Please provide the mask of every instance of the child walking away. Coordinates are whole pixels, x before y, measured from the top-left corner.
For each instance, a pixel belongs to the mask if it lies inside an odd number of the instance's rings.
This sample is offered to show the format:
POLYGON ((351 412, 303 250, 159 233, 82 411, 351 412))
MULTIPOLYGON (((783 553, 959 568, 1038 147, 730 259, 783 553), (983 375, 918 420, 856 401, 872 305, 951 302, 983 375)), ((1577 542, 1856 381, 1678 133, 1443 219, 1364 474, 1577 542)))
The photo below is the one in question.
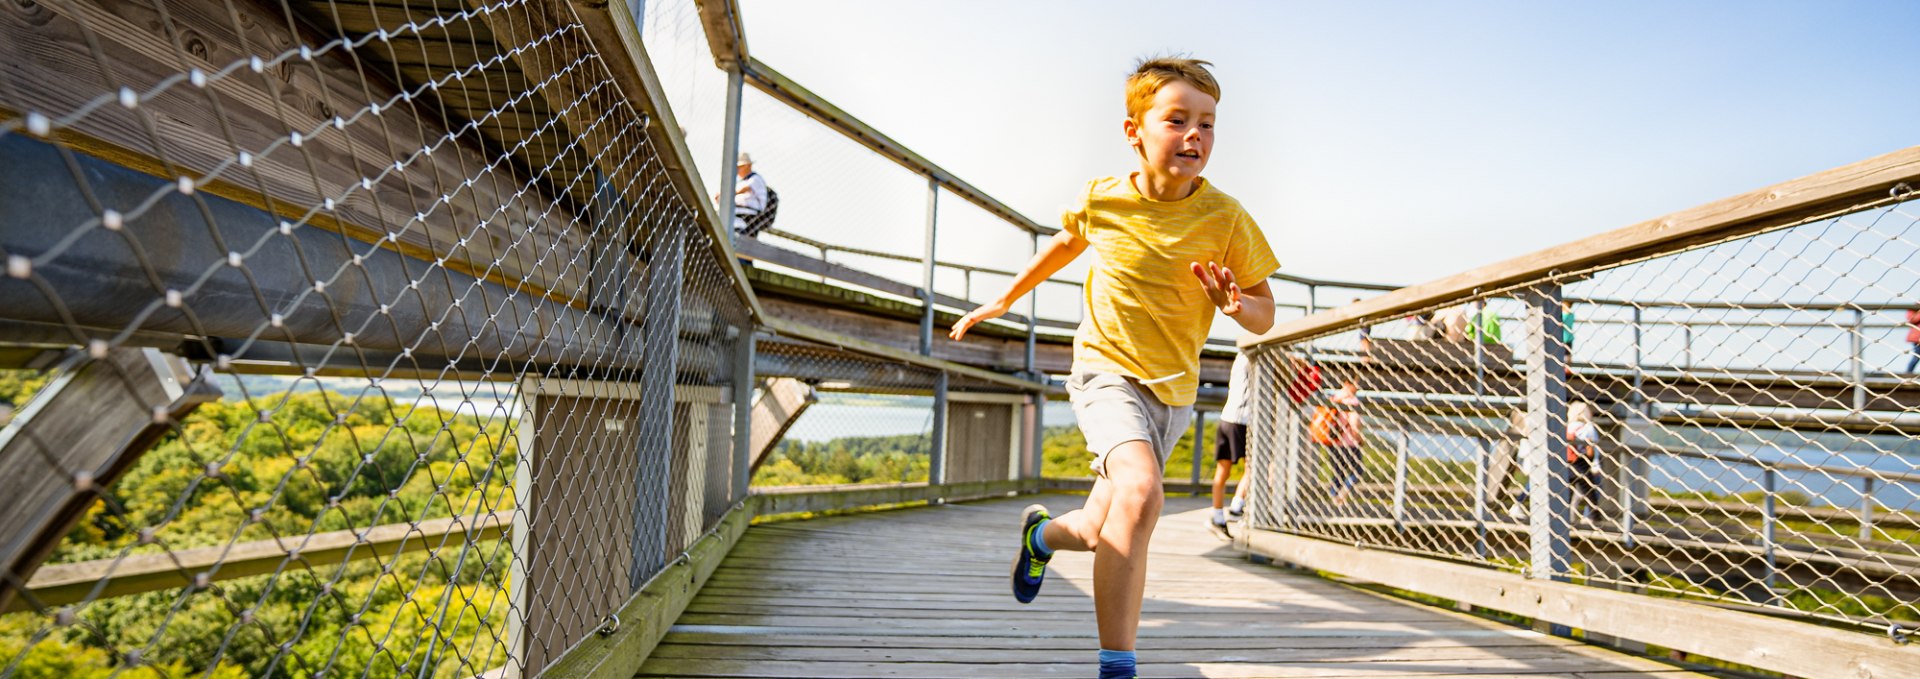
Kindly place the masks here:
POLYGON ((1040 504, 1028 508, 1022 518, 1012 576, 1013 595, 1023 603, 1035 598, 1055 550, 1093 552, 1096 618, 1101 643, 1100 678, 1131 678, 1135 673, 1134 647, 1145 583, 1148 547, 1163 502, 1162 475, 1168 456, 1188 424, 1198 384, 1199 353, 1217 309, 1249 332, 1262 333, 1272 326, 1274 303, 1265 279, 1279 267, 1259 228, 1238 202, 1201 178, 1214 144, 1214 119, 1221 90, 1202 60, 1157 57, 1140 63, 1126 81, 1125 137, 1139 159, 1138 172, 1091 181, 1062 219, 1062 228, 1019 274, 1007 294, 956 321, 949 337, 958 340, 976 323, 1004 314, 1021 297, 1090 247, 1099 255, 1085 285, 1086 314, 1075 336, 1072 371, 1066 385, 1076 418, 1094 458, 1095 485, 1081 508, 1053 518, 1040 504))
MULTIPOLYGON (((1225 488, 1234 465, 1245 458, 1247 447, 1247 430, 1244 413, 1249 380, 1250 362, 1244 352, 1236 355, 1230 370, 1228 388, 1228 397, 1220 413, 1216 436, 1216 466, 1211 490, 1212 514, 1207 527, 1222 538, 1231 539, 1224 500, 1225 488)), ((1236 492, 1231 512, 1236 518, 1242 513, 1243 501, 1240 493, 1236 492)), ((1243 476, 1241 486, 1246 482, 1243 476)))

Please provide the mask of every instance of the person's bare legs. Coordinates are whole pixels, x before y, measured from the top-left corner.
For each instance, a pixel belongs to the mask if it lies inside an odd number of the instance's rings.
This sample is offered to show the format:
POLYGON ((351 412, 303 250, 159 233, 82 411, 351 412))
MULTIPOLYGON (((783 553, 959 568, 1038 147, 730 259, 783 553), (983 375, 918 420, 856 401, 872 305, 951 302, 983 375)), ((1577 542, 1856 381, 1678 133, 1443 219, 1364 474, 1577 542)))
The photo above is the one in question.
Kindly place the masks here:
POLYGON ((1094 552, 1094 597, 1102 650, 1133 651, 1144 592, 1149 542, 1164 501, 1159 461, 1146 441, 1134 440, 1116 446, 1105 459, 1106 477, 1097 480, 1084 508, 1063 514, 1048 524, 1044 535, 1049 547, 1059 550, 1094 552))
POLYGON ((1226 484, 1231 474, 1233 462, 1229 460, 1216 460, 1216 468, 1212 485, 1212 509, 1217 510, 1224 509, 1225 493, 1226 484))

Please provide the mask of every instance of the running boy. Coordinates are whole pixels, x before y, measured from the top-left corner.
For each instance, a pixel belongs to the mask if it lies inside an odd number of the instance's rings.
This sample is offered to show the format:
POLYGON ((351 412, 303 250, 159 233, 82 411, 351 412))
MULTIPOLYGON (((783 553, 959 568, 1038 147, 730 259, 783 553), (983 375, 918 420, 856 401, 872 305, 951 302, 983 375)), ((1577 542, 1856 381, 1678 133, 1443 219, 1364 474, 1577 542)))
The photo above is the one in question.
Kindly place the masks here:
POLYGON ((1158 57, 1142 61, 1126 81, 1124 135, 1139 159, 1139 171, 1092 181, 1063 218, 1063 227, 1021 272, 1005 295, 958 320, 949 335, 957 340, 978 322, 1002 315, 1019 299, 1091 246, 1100 257, 1085 286, 1086 316, 1075 336, 1073 367, 1067 386, 1077 420, 1095 457, 1091 467, 1099 477, 1082 508, 1053 519, 1039 504, 1027 508, 1011 580, 1016 599, 1027 603, 1036 595, 1054 550, 1093 551, 1096 614, 1101 644, 1101 679, 1135 675, 1134 647, 1145 583, 1148 544, 1163 503, 1161 475, 1172 448, 1188 424, 1198 382, 1198 358, 1217 308, 1250 332, 1264 332, 1272 326, 1274 303, 1265 279, 1279 266, 1261 231, 1239 203, 1200 177, 1213 149, 1215 112, 1221 90, 1202 60, 1158 57))

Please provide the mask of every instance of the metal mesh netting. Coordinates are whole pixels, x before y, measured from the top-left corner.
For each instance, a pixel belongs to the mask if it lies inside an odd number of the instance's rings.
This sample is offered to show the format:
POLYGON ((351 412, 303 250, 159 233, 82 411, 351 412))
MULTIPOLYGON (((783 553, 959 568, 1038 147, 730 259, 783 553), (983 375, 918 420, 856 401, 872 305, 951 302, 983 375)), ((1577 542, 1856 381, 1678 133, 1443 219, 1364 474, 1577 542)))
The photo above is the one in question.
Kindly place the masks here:
POLYGON ((1009 480, 1033 475, 1019 466, 1032 426, 1028 407, 1032 390, 846 349, 788 337, 763 337, 757 344, 756 369, 760 387, 754 411, 754 487, 759 488, 857 484, 954 483, 1009 480))
POLYGON ((0 441, 0 677, 112 674, 515 676, 538 671, 594 630, 745 493, 732 485, 735 374, 753 328, 733 273, 692 202, 704 199, 653 120, 627 54, 599 52, 594 31, 622 18, 551 2, 211 3, 10 3, 0 9, 0 301, 0 357, 44 380, 3 394, 19 408, 0 441))
POLYGON ((1910 332, 1920 291, 1920 206, 1903 195, 1832 217, 1676 252, 1559 276, 1292 343, 1257 348, 1255 525, 1352 544, 1392 549, 1620 589, 1754 607, 1881 629, 1920 622, 1920 447, 1920 384, 1913 372, 1910 332))

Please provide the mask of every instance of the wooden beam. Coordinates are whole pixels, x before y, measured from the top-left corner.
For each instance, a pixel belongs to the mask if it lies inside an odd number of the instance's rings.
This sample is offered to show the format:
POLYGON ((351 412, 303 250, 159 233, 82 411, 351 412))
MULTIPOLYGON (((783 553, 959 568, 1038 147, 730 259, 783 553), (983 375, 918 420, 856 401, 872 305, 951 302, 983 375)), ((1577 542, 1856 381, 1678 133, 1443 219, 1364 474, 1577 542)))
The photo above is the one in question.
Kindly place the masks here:
POLYGON ((1304 567, 1337 573, 1405 590, 1623 638, 1652 643, 1721 660, 1797 676, 1883 678, 1920 676, 1920 654, 1881 637, 1670 599, 1530 578, 1491 569, 1255 529, 1243 532, 1239 544, 1251 552, 1304 567))
POLYGON ((1381 322, 1418 310, 1459 301, 1479 293, 1494 292, 1555 276, 1679 251, 1694 246, 1757 233, 1887 198, 1891 189, 1900 183, 1920 181, 1920 145, 1706 204, 1467 271, 1299 319, 1280 323, 1266 333, 1242 337, 1241 347, 1288 343, 1366 322, 1381 322))
POLYGON ((952 502, 999 497, 1039 490, 1040 484, 1038 479, 983 481, 931 485, 924 482, 901 484, 859 484, 755 489, 751 497, 758 517, 807 512, 840 511, 868 507, 938 501, 952 502))
MULTIPOLYGON (((807 273, 826 277, 893 295, 918 300, 922 294, 921 288, 847 266, 766 244, 756 239, 746 238, 735 245, 742 256, 807 273)), ((935 304, 963 311, 972 311, 978 304, 972 301, 935 292, 933 296, 935 304)), ((1023 325, 1027 323, 1026 315, 1009 312, 996 319, 1001 323, 1023 325)), ((1043 327, 1072 330, 1077 329, 1078 324, 1044 319, 1037 322, 1043 327)))
POLYGON ((220 392, 206 381, 198 379, 184 361, 153 349, 113 349, 60 373, 0 431, 0 611, 45 605, 32 597, 18 597, 20 582, 33 592, 32 580, 41 564, 101 493, 180 420, 201 404, 219 398, 220 392))
MULTIPOLYGON (((473 517, 465 516, 426 520, 411 524, 395 524, 199 548, 133 555, 43 567, 27 585, 33 601, 42 608, 209 583, 277 572, 285 565, 314 569, 378 557, 392 557, 436 548, 443 538, 453 537, 457 543, 472 543, 498 539, 506 533, 510 511, 473 517)), ((6 606, 5 612, 34 608, 21 599, 6 606)))
POLYGON ((833 130, 919 175, 928 177, 945 189, 1016 227, 1035 234, 1051 235, 1060 229, 1041 225, 937 165, 779 73, 759 60, 749 57, 744 74, 748 82, 765 93, 824 124, 833 130))
POLYGON ((934 369, 999 386, 1022 391, 1032 391, 1042 388, 1039 384, 1007 375, 930 357, 888 346, 826 331, 802 323, 776 318, 767 318, 765 328, 776 334, 800 339, 873 356, 934 369))
POLYGON ((751 413, 752 418, 750 451, 752 456, 749 470, 756 470, 802 414, 816 402, 812 388, 800 380, 789 378, 770 378, 767 382, 761 396, 755 400, 751 413))
POLYGON ((676 560, 646 582, 616 613, 617 624, 582 639, 541 671, 541 676, 559 679, 628 679, 636 675, 640 667, 747 529, 754 515, 754 503, 747 502, 736 506, 712 529, 695 541, 682 559, 676 560))
POLYGON ((723 217, 707 195, 679 125, 667 103, 668 99, 652 66, 627 3, 589 0, 574 0, 573 7, 578 20, 585 26, 604 63, 629 100, 644 110, 650 118, 646 131, 660 155, 668 178, 674 189, 706 230, 706 241, 710 251, 729 274, 734 290, 756 321, 765 316, 746 278, 732 245, 731 216, 723 217))
POLYGON ((750 54, 747 45, 741 13, 737 0, 697 0, 696 4, 716 67, 724 71, 740 70, 750 54))
POLYGON ((550 264, 569 261, 587 244, 566 209, 518 193, 527 180, 494 167, 471 134, 453 136, 420 109, 430 101, 388 102, 399 93, 386 84, 360 77, 354 60, 338 48, 313 56, 207 78, 204 88, 181 82, 155 92, 158 83, 194 71, 210 74, 254 56, 270 58, 266 45, 320 45, 327 41, 289 28, 284 14, 247 1, 228 6, 168 0, 164 16, 147 4, 78 0, 41 6, 45 22, 27 23, 17 13, 0 19, 0 66, 14 85, 0 105, 10 118, 31 111, 57 118, 84 107, 114 84, 148 96, 131 109, 120 104, 99 107, 53 133, 66 146, 171 181, 189 177, 193 188, 308 224, 506 285, 533 287, 541 294, 579 284, 581 272, 550 264), (176 49, 175 36, 199 35, 201 51, 176 49), (109 55, 114 71, 105 73, 90 44, 109 55), (249 34, 236 33, 233 12, 249 34), (366 113, 375 102, 383 105, 378 114, 366 113), (412 155, 433 145, 434 155, 412 155))

